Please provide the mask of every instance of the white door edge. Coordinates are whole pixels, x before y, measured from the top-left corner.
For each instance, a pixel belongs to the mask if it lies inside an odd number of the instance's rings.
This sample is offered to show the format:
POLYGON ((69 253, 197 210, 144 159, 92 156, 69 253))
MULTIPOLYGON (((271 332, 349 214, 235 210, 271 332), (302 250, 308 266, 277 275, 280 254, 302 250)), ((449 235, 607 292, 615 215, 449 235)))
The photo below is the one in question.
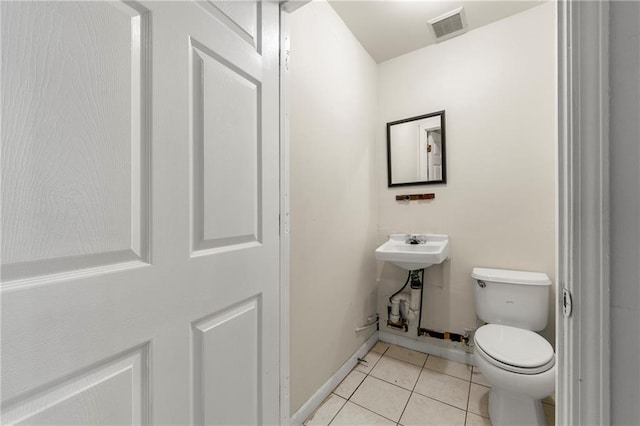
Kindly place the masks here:
POLYGON ((608 156, 609 142, 609 58, 608 45, 609 5, 607 1, 581 2, 563 0, 558 3, 558 138, 558 259, 556 345, 559 359, 556 420, 556 424, 608 424, 610 420, 609 291, 609 160, 608 156), (563 287, 572 292, 574 309, 571 317, 564 319, 561 305, 563 287))
POLYGON ((289 15, 303 6, 311 2, 311 0, 291 0, 280 2, 280 162, 280 266, 281 270, 280 279, 280 396, 280 419, 281 425, 291 425, 290 388, 290 132, 290 76, 289 71, 290 37, 290 26, 289 15))
POLYGON ((289 197, 290 190, 289 173, 290 168, 289 149, 290 144, 289 137, 289 81, 288 66, 290 29, 286 2, 281 2, 280 7, 280 424, 285 425, 290 425, 290 324, 290 246, 289 223, 290 206, 289 197))

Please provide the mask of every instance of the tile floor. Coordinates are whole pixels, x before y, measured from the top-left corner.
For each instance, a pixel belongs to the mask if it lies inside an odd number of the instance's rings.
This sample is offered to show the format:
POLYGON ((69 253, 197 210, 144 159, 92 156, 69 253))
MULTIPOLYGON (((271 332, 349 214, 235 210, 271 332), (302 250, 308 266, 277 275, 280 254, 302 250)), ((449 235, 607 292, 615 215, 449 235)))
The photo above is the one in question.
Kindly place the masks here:
MULTIPOLYGON (((382 342, 378 342, 364 358, 367 363, 357 365, 315 412, 304 421, 305 425, 427 425, 490 425, 487 406, 489 388, 481 373, 473 367, 382 342)), ((555 412, 554 400, 548 397, 543 404, 548 425, 553 425, 555 412)))

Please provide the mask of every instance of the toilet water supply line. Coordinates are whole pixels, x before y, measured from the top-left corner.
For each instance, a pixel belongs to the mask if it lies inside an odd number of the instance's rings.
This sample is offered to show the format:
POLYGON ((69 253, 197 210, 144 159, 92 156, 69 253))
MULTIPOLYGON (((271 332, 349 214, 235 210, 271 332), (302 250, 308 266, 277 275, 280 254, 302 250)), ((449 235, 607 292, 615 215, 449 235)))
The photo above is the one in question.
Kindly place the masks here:
POLYGON ((369 328, 377 325, 379 321, 379 316, 380 315, 376 314, 367 318, 367 324, 364 325, 355 329, 355 333, 360 332, 369 328))

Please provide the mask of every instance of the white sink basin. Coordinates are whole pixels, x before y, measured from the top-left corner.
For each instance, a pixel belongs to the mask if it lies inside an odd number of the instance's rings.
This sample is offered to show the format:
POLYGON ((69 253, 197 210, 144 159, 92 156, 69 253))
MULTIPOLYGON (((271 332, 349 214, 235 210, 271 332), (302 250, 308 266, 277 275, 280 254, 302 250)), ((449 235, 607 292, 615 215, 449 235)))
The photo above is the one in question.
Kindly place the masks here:
POLYGON ((425 235, 407 234, 391 234, 386 242, 376 249, 376 259, 390 262, 399 267, 408 270, 417 270, 429 267, 435 264, 439 264, 449 257, 449 243, 447 235, 435 235, 429 234, 425 235))

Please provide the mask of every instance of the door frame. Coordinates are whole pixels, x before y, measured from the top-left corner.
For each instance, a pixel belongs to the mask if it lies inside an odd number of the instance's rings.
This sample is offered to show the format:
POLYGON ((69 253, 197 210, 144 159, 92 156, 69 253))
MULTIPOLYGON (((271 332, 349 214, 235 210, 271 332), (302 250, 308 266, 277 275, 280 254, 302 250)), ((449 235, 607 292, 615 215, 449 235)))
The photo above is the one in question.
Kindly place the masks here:
POLYGON ((558 235, 557 335, 556 339, 559 364, 557 382, 557 424, 608 424, 610 420, 609 287, 609 18, 609 0, 585 1, 559 0, 558 5, 558 235), (562 315, 563 287, 571 292, 574 312, 567 318, 562 315))
POLYGON ((285 10, 284 3, 281 2, 280 15, 280 134, 280 286, 280 425, 290 425, 290 322, 290 218, 290 139, 289 132, 290 128, 289 61, 290 44, 289 12, 285 10))
POLYGON ((280 278, 280 401, 280 421, 282 426, 291 424, 290 389, 290 132, 290 80, 289 69, 290 47, 290 27, 289 14, 312 1, 310 0, 280 0, 280 278))

